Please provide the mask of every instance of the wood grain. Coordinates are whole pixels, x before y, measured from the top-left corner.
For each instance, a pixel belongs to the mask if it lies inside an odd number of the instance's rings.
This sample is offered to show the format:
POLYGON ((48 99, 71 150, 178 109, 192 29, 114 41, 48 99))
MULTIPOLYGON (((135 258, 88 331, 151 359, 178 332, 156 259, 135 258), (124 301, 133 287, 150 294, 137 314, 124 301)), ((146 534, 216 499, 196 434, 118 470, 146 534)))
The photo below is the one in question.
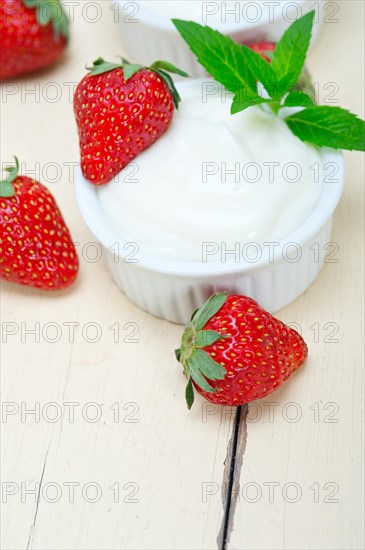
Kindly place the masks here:
MULTIPOLYGON (((48 185, 59 203, 80 251, 81 271, 77 285, 61 295, 46 295, 6 284, 2 284, 2 417, 3 545, 7 550, 24 549, 214 549, 224 516, 224 463, 233 427, 234 411, 211 407, 198 398, 191 414, 186 410, 183 397, 184 379, 173 353, 179 342, 181 328, 149 316, 130 303, 116 288, 105 271, 93 238, 82 222, 75 203, 72 165, 78 161, 78 146, 70 96, 73 84, 81 79, 85 65, 101 55, 108 60, 122 53, 121 40, 107 1, 100 1, 101 17, 94 24, 84 18, 81 7, 75 7, 71 47, 66 59, 52 70, 19 80, 14 91, 9 84, 2 84, 2 160, 9 161, 14 153, 48 185), (36 415, 25 412, 36 407, 36 415), (56 91, 61 96, 53 103, 56 91)), ((278 315, 283 321, 299 323, 311 349, 309 362, 288 384, 262 402, 250 406, 247 420, 247 444, 243 458, 239 490, 236 483, 231 499, 237 499, 228 549, 361 548, 362 489, 361 478, 362 451, 361 428, 362 372, 360 359, 362 350, 363 202, 363 167, 361 154, 348 154, 346 191, 335 217, 333 240, 339 245, 338 264, 327 264, 315 284, 298 300, 278 315), (303 494, 295 504, 291 487, 285 500, 281 493, 286 483, 297 483, 303 494), (326 483, 338 484, 337 502, 325 503, 333 488, 326 483), (269 482, 277 483, 272 503, 268 496, 269 482), (328 342, 332 328, 327 323, 339 325, 333 342, 328 342), (263 490, 259 502, 251 502, 257 488, 263 490), (292 422, 293 415, 301 413, 300 420, 292 422), (319 503, 313 501, 319 489, 319 503)), ((310 67, 318 83, 337 82, 341 105, 363 115, 363 2, 339 2, 339 24, 326 26, 310 57, 310 67)))
MULTIPOLYGON (((363 447, 362 424, 363 382, 363 335, 364 165, 361 153, 346 153, 346 168, 347 174, 345 192, 335 216, 332 240, 338 245, 337 262, 326 264, 318 279, 306 293, 278 315, 284 322, 297 322, 309 347, 310 355, 305 367, 294 376, 291 382, 256 405, 250 405, 247 423, 247 444, 241 472, 240 490, 229 549, 355 549, 363 547, 363 447)), ((309 68, 323 95, 334 91, 340 105, 364 117, 363 71, 356 68, 364 66, 364 2, 337 2, 339 23, 323 26, 322 33, 309 58, 309 68)))

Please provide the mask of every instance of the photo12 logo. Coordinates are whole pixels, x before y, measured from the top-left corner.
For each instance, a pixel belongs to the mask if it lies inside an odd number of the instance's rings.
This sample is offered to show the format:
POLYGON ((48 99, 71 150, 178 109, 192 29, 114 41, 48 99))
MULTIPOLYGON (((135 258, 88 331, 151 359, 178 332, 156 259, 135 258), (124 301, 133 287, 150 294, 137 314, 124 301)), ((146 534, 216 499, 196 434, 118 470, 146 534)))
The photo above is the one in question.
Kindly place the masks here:
POLYGON ((85 502, 90 504, 94 504, 104 500, 108 502, 131 504, 139 504, 138 494, 140 490, 139 484, 134 481, 122 482, 117 481, 107 486, 95 481, 91 481, 83 483, 76 481, 66 481, 60 482, 52 481, 48 481, 44 483, 27 481, 16 482, 12 481, 4 481, 1 485, 1 498, 3 504, 14 502, 15 498, 20 503, 34 502, 38 503, 42 501, 48 503, 55 504, 61 501, 66 503, 85 502))
POLYGON ((36 402, 32 403, 9 401, 1 403, 1 420, 2 424, 19 422, 23 424, 28 423, 34 423, 38 424, 44 422, 53 424, 62 423, 66 423, 85 422, 89 424, 95 424, 101 422, 106 425, 106 422, 126 424, 136 424, 140 422, 139 414, 140 410, 139 405, 135 402, 114 402, 109 407, 106 403, 89 402, 85 403, 75 402, 61 402, 63 403, 51 402, 44 403, 36 402))
POLYGON ((310 10, 316 10, 315 23, 339 23, 337 16, 340 11, 340 7, 339 2, 330 1, 326 2, 316 1, 312 2, 306 1, 289 1, 266 0, 262 1, 203 1, 201 7, 201 22, 204 24, 213 24, 219 22, 225 24, 244 24, 248 25, 271 24, 283 22, 292 23, 301 17, 310 10))
MULTIPOLYGON (((284 483, 276 481, 268 481, 260 482, 251 481, 237 486, 231 496, 236 503, 243 502, 251 504, 255 504, 259 502, 264 502, 272 504, 282 502, 293 504, 304 501, 308 504, 313 503, 336 504, 340 503, 339 496, 340 487, 338 483, 331 481, 320 482, 316 481, 309 485, 304 485, 296 481, 291 481, 284 483)), ((227 483, 219 484, 215 482, 202 482, 202 503, 210 503, 212 498, 220 498, 225 502, 227 498, 227 483)))
POLYGON ((284 244, 277 241, 273 242, 265 242, 261 244, 256 242, 249 242, 243 243, 238 241, 230 243, 209 241, 211 242, 202 242, 201 253, 201 260, 204 264, 210 261, 219 261, 223 263, 232 262, 239 263, 256 264, 261 261, 266 261, 272 263, 282 260, 289 263, 296 263, 300 261, 304 255, 311 257, 313 263, 329 263, 337 264, 339 261, 337 255, 340 249, 338 243, 334 242, 321 243, 315 242, 305 247, 296 242, 285 242, 284 244))

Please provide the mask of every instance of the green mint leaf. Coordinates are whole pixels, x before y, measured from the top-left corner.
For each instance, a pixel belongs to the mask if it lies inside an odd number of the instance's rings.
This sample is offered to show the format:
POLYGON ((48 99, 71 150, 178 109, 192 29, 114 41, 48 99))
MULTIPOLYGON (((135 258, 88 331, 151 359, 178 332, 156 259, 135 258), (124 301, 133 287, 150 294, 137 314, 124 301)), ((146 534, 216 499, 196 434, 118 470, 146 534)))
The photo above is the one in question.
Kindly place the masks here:
POLYGON ((315 12, 316 11, 312 10, 296 21, 287 29, 280 40, 277 44, 274 53, 271 64, 272 68, 275 72, 279 81, 281 81, 281 92, 284 93, 289 90, 290 87, 296 83, 301 73, 304 66, 306 56, 310 42, 315 12))
POLYGON ((257 94, 247 94, 247 90, 243 90, 237 94, 234 98, 231 107, 231 114, 235 114, 250 107, 261 104, 268 103, 272 100, 263 98, 257 94))
POLYGON ((311 77, 307 68, 305 66, 299 78, 297 83, 291 87, 289 91, 300 91, 307 94, 312 100, 315 105, 316 101, 316 96, 314 86, 313 86, 311 77))
POLYGON ((224 85, 227 90, 234 92, 243 88, 248 88, 256 92, 257 89, 256 80, 250 68, 246 62, 246 58, 243 48, 229 37, 225 36, 210 28, 191 21, 187 21, 176 19, 172 19, 173 23, 198 60, 211 76, 224 85))
POLYGON ((278 83, 278 87, 281 97, 288 91, 291 91, 298 90, 297 84, 295 80, 294 81, 295 75, 294 73, 289 73, 283 77, 278 83))
POLYGON ((187 384, 185 392, 186 402, 189 410, 190 410, 194 402, 194 392, 192 382, 190 378, 187 384))
POLYGON ((306 107, 313 107, 314 103, 311 97, 305 93, 300 91, 293 91, 288 94, 283 105, 285 107, 293 107, 297 106, 306 107))
POLYGON ((202 330, 198 332, 197 332, 196 336, 195 345, 198 348, 203 348, 208 346, 216 342, 225 338, 228 338, 228 335, 224 335, 219 333, 219 332, 212 330, 202 330))
POLYGON ((184 71, 183 71, 171 63, 165 61, 159 60, 153 63, 150 67, 152 69, 161 69, 168 72, 179 75, 183 77, 189 77, 189 75, 184 71))
POLYGON ((271 62, 273 58, 274 52, 273 50, 263 50, 263 53, 270 61, 271 62))
POLYGON ((204 375, 204 376, 210 380, 223 380, 226 375, 226 370, 218 363, 206 352, 200 349, 194 351, 192 356, 196 362, 199 369, 204 375))
POLYGON ((273 99, 280 99, 282 95, 278 96, 279 87, 276 75, 269 62, 262 58, 262 56, 245 45, 241 46, 246 62, 249 66, 257 81, 262 83, 265 89, 268 93, 273 99))
POLYGON ((303 141, 309 142, 321 147, 328 147, 336 149, 341 149, 365 151, 365 122, 361 120, 355 115, 346 110, 337 107, 323 106, 316 106, 301 111, 286 118, 285 120, 292 132, 303 141))
POLYGON ((221 308, 225 302, 227 298, 227 292, 212 295, 203 306, 196 311, 192 320, 194 325, 198 331, 202 329, 212 316, 216 314, 221 308))

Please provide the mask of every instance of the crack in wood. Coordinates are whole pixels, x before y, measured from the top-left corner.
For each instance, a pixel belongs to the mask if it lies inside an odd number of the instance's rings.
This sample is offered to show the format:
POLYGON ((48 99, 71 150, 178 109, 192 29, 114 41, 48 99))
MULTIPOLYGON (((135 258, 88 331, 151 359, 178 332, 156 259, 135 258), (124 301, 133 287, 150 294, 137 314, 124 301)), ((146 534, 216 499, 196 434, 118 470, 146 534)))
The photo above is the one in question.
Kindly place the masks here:
POLYGON ((237 408, 232 434, 228 445, 222 484, 222 502, 224 510, 224 514, 222 524, 217 538, 218 550, 227 550, 227 548, 233 528, 234 518, 239 491, 240 475, 243 462, 243 457, 246 449, 247 437, 247 425, 248 403, 237 408))
POLYGON ((30 529, 26 550, 29 550, 30 546, 32 542, 36 522, 37 518, 40 496, 42 485, 48 454, 50 446, 50 443, 46 452, 43 464, 43 466, 39 483, 39 485, 36 502, 36 507, 34 516, 32 524, 30 529))

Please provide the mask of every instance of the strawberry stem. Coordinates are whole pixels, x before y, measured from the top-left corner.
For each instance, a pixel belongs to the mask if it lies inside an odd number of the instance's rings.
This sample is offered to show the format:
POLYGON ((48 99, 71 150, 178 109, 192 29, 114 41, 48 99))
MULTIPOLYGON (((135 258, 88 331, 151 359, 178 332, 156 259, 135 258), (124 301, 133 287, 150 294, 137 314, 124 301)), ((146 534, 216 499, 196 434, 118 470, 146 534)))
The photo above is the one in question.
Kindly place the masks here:
POLYGON ((100 57, 93 62, 93 66, 85 68, 90 71, 90 76, 95 76, 109 72, 118 69, 123 69, 124 81, 126 82, 140 70, 143 69, 147 69, 152 71, 159 75, 168 87, 172 95, 175 107, 177 109, 181 99, 173 81, 169 73, 177 74, 183 77, 188 77, 189 75, 169 62, 158 60, 148 67, 138 64, 133 64, 121 56, 121 63, 115 63, 107 61, 100 57))
POLYGON ((15 195, 15 190, 12 184, 15 179, 17 178, 19 170, 19 163, 18 158, 14 155, 15 161, 15 166, 9 166, 4 169, 8 174, 6 178, 0 182, 0 198, 9 198, 15 195))
POLYGON ((207 347, 216 342, 225 338, 230 337, 211 330, 203 330, 206 323, 221 309, 227 298, 227 293, 219 293, 211 296, 207 302, 193 314, 192 319, 186 326, 182 336, 181 349, 175 350, 176 359, 182 364, 185 375, 188 381, 185 394, 187 405, 190 410, 194 400, 194 395, 192 381, 203 390, 210 393, 217 391, 210 385, 208 381, 221 380, 225 378, 226 372, 224 368, 218 363, 202 348, 207 347))
POLYGON ((58 40, 62 35, 68 42, 69 38, 69 23, 65 12, 60 1, 61 0, 22 0, 23 4, 29 9, 35 9, 37 21, 41 26, 45 26, 51 23, 53 27, 55 39, 58 40))

